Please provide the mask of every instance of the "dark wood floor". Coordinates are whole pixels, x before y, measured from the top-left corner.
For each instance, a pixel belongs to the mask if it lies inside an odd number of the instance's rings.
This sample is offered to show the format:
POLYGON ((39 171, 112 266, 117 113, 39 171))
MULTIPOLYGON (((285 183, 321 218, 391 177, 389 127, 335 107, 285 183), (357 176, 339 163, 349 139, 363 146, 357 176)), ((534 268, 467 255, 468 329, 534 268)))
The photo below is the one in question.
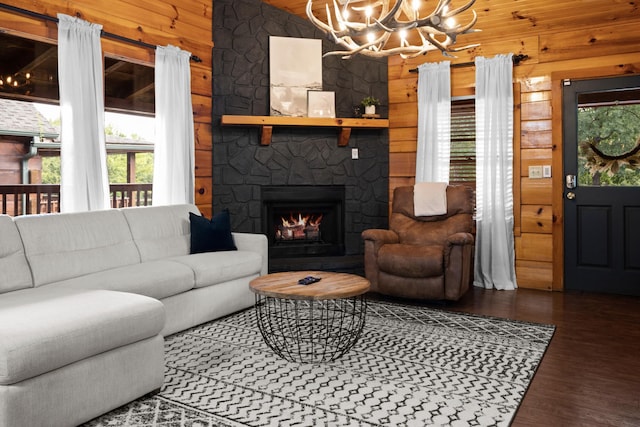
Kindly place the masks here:
POLYGON ((586 426, 640 426, 640 298, 608 295, 568 292, 564 293, 519 289, 515 291, 497 291, 474 288, 456 303, 433 306, 437 308, 539 323, 553 324, 557 327, 554 336, 512 424, 513 427, 530 426, 586 426))

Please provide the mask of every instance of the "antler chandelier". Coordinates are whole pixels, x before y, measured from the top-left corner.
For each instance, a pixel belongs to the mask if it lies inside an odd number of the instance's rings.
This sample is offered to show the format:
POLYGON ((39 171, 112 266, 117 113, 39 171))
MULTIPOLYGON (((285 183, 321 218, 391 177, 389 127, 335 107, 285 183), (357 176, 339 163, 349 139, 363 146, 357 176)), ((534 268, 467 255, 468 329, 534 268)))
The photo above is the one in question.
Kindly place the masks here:
POLYGON ((333 16, 328 1, 325 5, 326 11, 326 22, 321 21, 313 13, 313 0, 308 0, 306 8, 306 13, 310 21, 327 35, 332 41, 347 50, 327 52, 324 56, 342 55, 343 59, 347 59, 357 54, 374 57, 383 57, 398 54, 405 58, 409 58, 425 54, 433 50, 439 50, 445 55, 478 46, 477 44, 454 48, 458 35, 481 31, 472 29, 478 19, 476 13, 472 9, 473 17, 465 26, 458 23, 454 17, 469 9, 476 1, 470 0, 466 4, 455 9, 448 8, 452 0, 438 0, 437 5, 431 13, 426 15, 422 13, 420 0, 398 0, 394 2, 387 0, 333 0, 333 16))

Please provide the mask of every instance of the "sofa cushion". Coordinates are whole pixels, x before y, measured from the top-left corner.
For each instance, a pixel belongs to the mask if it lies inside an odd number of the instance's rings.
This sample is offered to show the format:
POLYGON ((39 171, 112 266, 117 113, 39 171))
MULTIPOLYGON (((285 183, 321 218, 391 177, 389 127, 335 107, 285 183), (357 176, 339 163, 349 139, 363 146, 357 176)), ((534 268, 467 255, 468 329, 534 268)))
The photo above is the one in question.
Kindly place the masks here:
POLYGON ((387 244, 382 246, 378 253, 378 264, 380 271, 403 277, 422 278, 440 276, 444 274, 444 261, 443 254, 444 248, 438 245, 428 246, 422 246, 402 244, 387 244))
POLYGON ((0 215, 0 293, 32 287, 33 285, 31 274, 25 255, 22 242, 16 226, 11 217, 4 215, 0 215))
POLYGON ((32 270, 34 285, 38 286, 113 268, 139 263, 140 258, 123 214, 116 210, 61 214, 33 215, 18 217, 14 220, 19 230, 24 245, 26 256, 32 270))
POLYGON ((47 286, 58 286, 79 289, 102 289, 134 293, 158 299, 163 299, 189 290, 194 287, 194 274, 191 269, 183 264, 166 260, 152 261, 113 269, 95 273, 55 283, 47 286))
POLYGON ((200 215, 189 212, 190 226, 190 253, 193 254, 206 252, 238 250, 232 237, 229 211, 225 209, 212 217, 210 220, 200 215))
POLYGON ((142 262, 176 256, 186 255, 190 254, 190 235, 189 212, 200 213, 196 206, 186 204, 184 205, 156 206, 148 207, 126 208, 121 210, 127 221, 141 258, 142 262))
POLYGON ((13 384, 89 357, 157 335, 163 327, 165 319, 164 307, 159 301, 141 295, 103 290, 77 290, 45 286, 41 288, 22 290, 3 295, 0 299, 0 385, 13 384))
POLYGON ((261 272, 262 264, 262 256, 256 252, 244 251, 226 251, 224 252, 210 252, 174 258, 170 260, 189 266, 193 271, 195 275, 195 287, 197 288, 209 286, 247 276, 261 272))

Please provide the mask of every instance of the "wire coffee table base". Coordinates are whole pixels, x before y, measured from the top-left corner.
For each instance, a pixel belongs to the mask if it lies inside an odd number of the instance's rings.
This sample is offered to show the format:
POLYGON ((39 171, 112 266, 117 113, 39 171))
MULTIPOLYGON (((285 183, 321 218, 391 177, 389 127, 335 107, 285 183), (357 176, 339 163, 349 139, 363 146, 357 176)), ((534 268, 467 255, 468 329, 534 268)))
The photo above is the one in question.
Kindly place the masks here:
POLYGON ((366 301, 363 295, 347 298, 320 300, 285 299, 255 294, 255 305, 259 329, 267 345, 277 354, 287 360, 296 362, 309 363, 329 362, 338 359, 351 349, 359 338, 364 327, 366 311, 366 301))

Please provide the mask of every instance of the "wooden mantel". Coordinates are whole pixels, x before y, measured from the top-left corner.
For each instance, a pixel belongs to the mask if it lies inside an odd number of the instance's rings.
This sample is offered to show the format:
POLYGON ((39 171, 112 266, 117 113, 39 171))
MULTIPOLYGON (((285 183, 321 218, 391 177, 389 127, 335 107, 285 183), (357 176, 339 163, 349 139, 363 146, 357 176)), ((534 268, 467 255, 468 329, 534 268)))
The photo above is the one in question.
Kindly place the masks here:
POLYGON ((338 143, 339 147, 348 145, 352 128, 359 128, 380 129, 389 127, 389 119, 342 118, 321 118, 299 117, 273 116, 223 115, 221 119, 221 125, 253 126, 257 126, 261 127, 260 145, 270 145, 273 128, 274 126, 293 127, 331 127, 340 129, 340 133, 338 143))

